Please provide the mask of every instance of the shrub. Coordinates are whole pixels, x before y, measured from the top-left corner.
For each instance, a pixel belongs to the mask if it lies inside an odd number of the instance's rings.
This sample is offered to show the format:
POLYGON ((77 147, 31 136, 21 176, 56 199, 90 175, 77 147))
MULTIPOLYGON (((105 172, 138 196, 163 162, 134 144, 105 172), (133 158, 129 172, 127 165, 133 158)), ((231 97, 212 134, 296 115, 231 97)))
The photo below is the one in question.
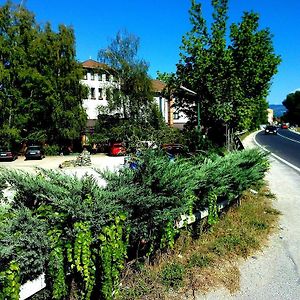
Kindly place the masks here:
POLYGON ((184 267, 183 265, 179 263, 173 262, 173 263, 165 265, 162 270, 161 275, 162 282, 165 286, 169 288, 178 289, 181 285, 183 280, 184 272, 184 267))
POLYGON ((206 267, 210 264, 211 260, 209 256, 206 254, 198 253, 194 253, 191 257, 188 264, 190 268, 191 267, 199 267, 201 268, 206 267))
MULTIPOLYGON (((100 187, 92 176, 84 176, 81 180, 56 171, 40 170, 38 175, 24 173, 8 169, 0 172, 0 182, 7 183, 16 190, 14 200, 6 210, 0 211, 0 224, 3 229, 0 235, 0 272, 8 272, 12 265, 17 273, 14 280, 26 281, 44 270, 54 299, 64 299, 75 289, 87 299, 94 296, 100 288, 103 299, 112 299, 112 295, 118 292, 120 276, 126 258, 133 258, 137 256, 149 256, 157 250, 173 247, 178 232, 173 225, 181 214, 189 214, 208 205, 212 223, 217 217, 216 203, 224 199, 232 200, 245 190, 261 181, 268 167, 266 156, 257 150, 234 152, 223 157, 215 154, 206 157, 178 158, 171 162, 163 152, 148 150, 141 155, 138 169, 135 171, 125 168, 116 173, 107 172, 101 175, 107 180, 107 187, 100 187)), ((163 282, 167 287, 178 288, 182 280, 184 269, 180 264, 173 263, 165 266, 162 272, 163 282)), ((217 254, 233 247, 244 247, 243 241, 235 240, 242 237, 229 236, 218 241, 211 249, 217 254)), ((190 264, 200 266, 209 262, 202 256, 193 258, 190 264)), ((262 223, 256 223, 254 227, 263 229, 262 223)))
POLYGON ((48 156, 54 156, 58 155, 60 151, 60 147, 57 145, 46 145, 44 151, 45 149, 45 155, 48 156))

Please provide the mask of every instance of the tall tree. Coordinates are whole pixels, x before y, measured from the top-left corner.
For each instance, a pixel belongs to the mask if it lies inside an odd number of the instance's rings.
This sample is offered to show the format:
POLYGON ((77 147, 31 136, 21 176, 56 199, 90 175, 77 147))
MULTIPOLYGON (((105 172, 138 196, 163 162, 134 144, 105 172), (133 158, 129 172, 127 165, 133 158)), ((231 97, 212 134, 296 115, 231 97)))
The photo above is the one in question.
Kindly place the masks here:
POLYGON ((268 107, 266 99, 269 92, 272 77, 277 71, 277 67, 281 61, 279 56, 275 55, 272 40, 272 35, 269 29, 259 30, 259 18, 258 14, 251 12, 245 12, 240 23, 231 25, 231 36, 232 45, 229 47, 232 52, 233 59, 235 68, 236 78, 239 78, 239 85, 241 92, 240 96, 235 103, 235 116, 241 127, 246 128, 257 127, 259 124, 266 123, 266 111, 268 107))
POLYGON ((190 12, 190 20, 193 28, 183 37, 181 49, 180 60, 177 65, 177 89, 175 93, 179 100, 178 104, 188 116, 193 123, 196 119, 196 110, 195 105, 199 100, 201 109, 201 125, 207 128, 214 127, 225 123, 236 129, 248 129, 256 126, 266 115, 266 100, 272 76, 276 73, 280 58, 274 54, 272 43, 272 37, 268 29, 258 31, 258 16, 253 13, 245 13, 241 23, 232 25, 230 37, 233 44, 227 45, 228 0, 212 0, 213 14, 211 28, 209 28, 202 14, 202 5, 193 0, 190 12), (178 89, 181 84, 197 93, 197 97, 189 97, 178 89))
POLYGON ((299 125, 300 123, 300 91, 296 91, 296 92, 288 94, 283 102, 283 104, 287 109, 286 113, 284 115, 284 120, 291 123, 291 124, 295 125, 295 124, 299 125))
POLYGON ((113 95, 109 98, 108 105, 110 112, 117 112, 121 113, 122 117, 137 123, 143 123, 147 122, 151 115, 151 108, 153 105, 153 98, 151 80, 147 73, 148 69, 148 64, 143 60, 138 58, 139 40, 136 36, 125 31, 119 31, 108 47, 99 51, 98 57, 100 61, 108 65, 118 78, 120 84, 120 88, 114 90, 113 95))
POLYGON ((43 29, 36 23, 34 15, 23 7, 15 6, 8 1, 0 10, 0 105, 1 111, 0 122, 1 142, 16 141, 23 139, 45 140, 51 143, 62 143, 66 140, 74 139, 80 136, 81 129, 85 126, 86 115, 81 103, 86 91, 80 83, 82 68, 75 58, 75 42, 73 30, 65 26, 60 26, 58 32, 53 32, 49 23, 43 29))

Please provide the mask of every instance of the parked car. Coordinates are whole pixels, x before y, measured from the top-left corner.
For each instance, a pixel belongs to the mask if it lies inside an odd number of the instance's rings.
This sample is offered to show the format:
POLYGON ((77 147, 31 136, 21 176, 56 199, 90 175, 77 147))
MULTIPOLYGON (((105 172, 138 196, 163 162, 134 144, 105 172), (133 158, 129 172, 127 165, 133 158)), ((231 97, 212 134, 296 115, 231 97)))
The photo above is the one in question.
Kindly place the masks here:
POLYGON ((28 146, 28 147, 25 154, 25 159, 41 159, 45 157, 44 150, 41 146, 35 145, 31 145, 33 146, 28 146))
POLYGON ((266 126, 265 130, 265 134, 273 134, 277 135, 278 128, 276 126, 270 125, 268 126, 266 126))
POLYGON ((13 161, 17 159, 18 157, 18 156, 17 152, 10 150, 12 149, 4 148, 0 148, 0 160, 3 161, 13 161))
POLYGON ((114 156, 121 156, 126 155, 126 149, 122 143, 112 143, 109 148, 109 155, 114 156))
POLYGON ((288 125, 284 123, 281 125, 282 130, 283 129, 288 129, 288 125))
POLYGON ((178 155, 187 156, 189 156, 189 154, 186 148, 182 144, 178 144, 174 143, 175 144, 163 144, 161 147, 162 149, 166 151, 168 155, 171 159, 178 155))

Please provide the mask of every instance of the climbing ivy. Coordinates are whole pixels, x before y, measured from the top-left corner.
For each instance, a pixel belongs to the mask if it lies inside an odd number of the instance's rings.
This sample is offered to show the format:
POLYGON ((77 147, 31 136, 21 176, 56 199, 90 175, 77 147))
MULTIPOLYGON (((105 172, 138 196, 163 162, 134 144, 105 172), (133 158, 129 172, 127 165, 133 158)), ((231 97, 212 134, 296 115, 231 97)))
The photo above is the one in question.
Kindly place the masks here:
POLYGON ((180 231, 175 227, 175 223, 173 219, 171 218, 169 218, 166 223, 166 225, 163 231, 163 232, 160 243, 160 248, 163 249, 169 247, 171 250, 174 246, 175 242, 175 238, 176 234, 180 231))
POLYGON ((104 299, 113 299, 113 296, 118 293, 119 288, 120 276, 121 272, 124 267, 125 258, 127 257, 127 249, 129 237, 129 230, 128 228, 124 230, 124 224, 126 217, 123 213, 114 218, 112 224, 104 227, 101 234, 99 236, 100 244, 100 248, 99 253, 101 261, 102 267, 102 282, 101 289, 104 299))
POLYGON ((18 300, 19 298, 20 286, 20 274, 19 276, 20 271, 19 266, 15 261, 11 261, 7 269, 1 272, 0 273, 0 299, 3 300, 9 299, 10 300, 18 300))
POLYGON ((208 194, 208 224, 213 225, 211 224, 215 224, 218 220, 218 214, 217 199, 217 195, 214 191, 210 191, 208 194))
POLYGON ((62 239, 61 240, 62 234, 62 230, 54 228, 48 232, 48 236, 50 241, 50 245, 51 251, 50 250, 48 269, 48 274, 51 279, 52 283, 52 298, 57 300, 62 299, 67 296, 68 292, 65 275, 64 253, 64 249, 62 239))
POLYGON ((76 222, 74 225, 74 229, 76 233, 75 241, 74 246, 74 265, 72 258, 71 249, 69 245, 68 246, 69 250, 67 251, 68 261, 71 262, 71 267, 75 266, 76 270, 82 277, 84 285, 81 292, 82 294, 82 299, 90 299, 91 294, 95 285, 96 278, 95 275, 96 271, 95 262, 96 257, 92 252, 92 236, 89 222, 76 222))

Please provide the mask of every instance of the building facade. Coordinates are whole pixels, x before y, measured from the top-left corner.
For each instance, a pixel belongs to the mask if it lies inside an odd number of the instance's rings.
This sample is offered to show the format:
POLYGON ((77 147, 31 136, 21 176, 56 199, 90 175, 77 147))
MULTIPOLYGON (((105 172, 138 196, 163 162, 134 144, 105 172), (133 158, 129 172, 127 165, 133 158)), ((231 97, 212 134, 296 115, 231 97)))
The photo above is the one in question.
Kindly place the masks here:
POLYGON ((171 127, 182 129, 188 120, 184 113, 180 112, 180 109, 176 107, 176 99, 171 97, 170 99, 167 99, 162 96, 162 93, 166 86, 167 85, 163 82, 159 80, 152 80, 152 88, 155 95, 154 98, 163 116, 166 123, 171 127))
POLYGON ((86 110, 88 118, 88 122, 87 127, 94 127, 98 116, 98 108, 101 106, 107 106, 107 99, 108 93, 114 89, 118 89, 120 85, 112 69, 111 69, 106 65, 90 59, 82 63, 84 71, 84 77, 81 82, 83 84, 88 87, 89 91, 88 98, 83 100, 83 106, 86 110))
MULTIPOLYGON (((120 88, 120 84, 117 77, 115 75, 113 70, 106 65, 90 59, 83 62, 82 66, 84 70, 84 77, 81 82, 83 84, 88 87, 89 91, 88 99, 83 99, 83 106, 86 110, 88 118, 87 125, 88 128, 92 128, 95 126, 99 112, 99 107, 103 106, 107 106, 108 103, 107 98, 109 91, 120 88)), ((174 108, 174 99, 167 99, 163 97, 162 93, 166 85, 161 80, 152 80, 152 87, 154 94, 154 98, 165 121, 171 127, 183 128, 183 125, 187 122, 187 118, 181 113, 174 108)))

